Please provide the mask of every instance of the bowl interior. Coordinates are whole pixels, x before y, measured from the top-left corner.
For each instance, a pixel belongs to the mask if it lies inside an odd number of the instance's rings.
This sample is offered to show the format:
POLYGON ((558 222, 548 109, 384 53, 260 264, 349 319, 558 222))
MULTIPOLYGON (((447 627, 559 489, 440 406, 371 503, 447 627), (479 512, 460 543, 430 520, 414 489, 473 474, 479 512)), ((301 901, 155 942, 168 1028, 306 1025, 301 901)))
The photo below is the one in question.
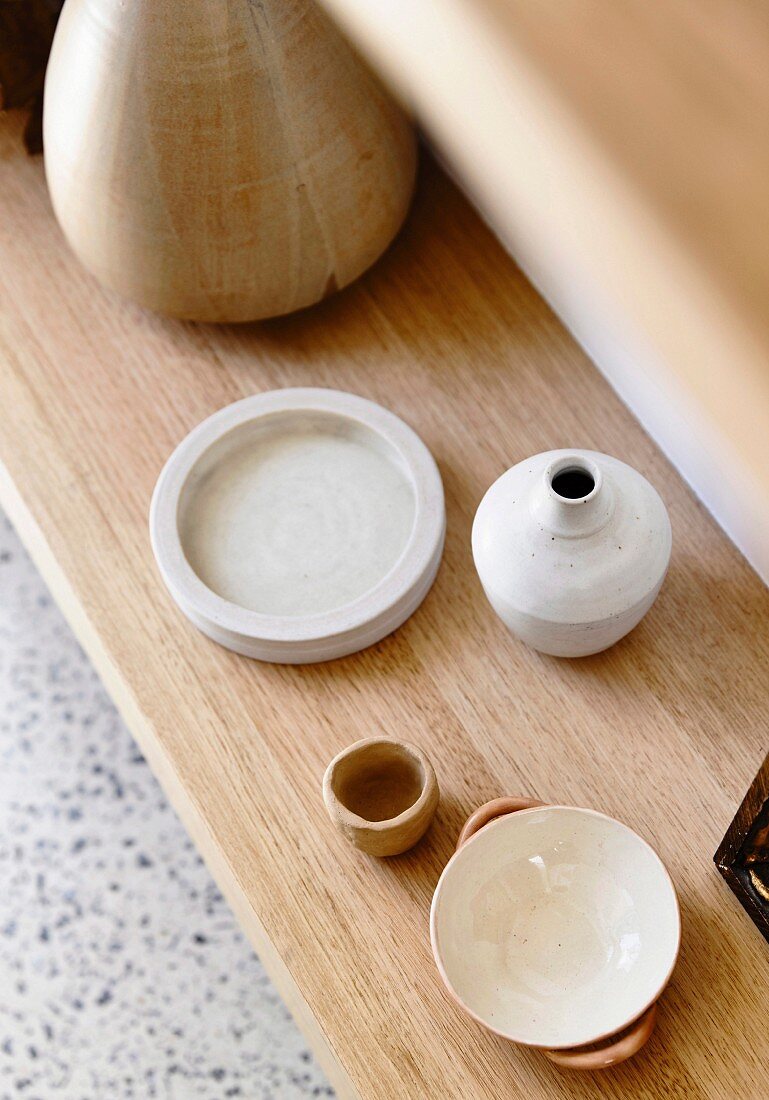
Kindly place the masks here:
POLYGON ((661 861, 649 845, 625 825, 593 811, 561 806, 551 806, 518 812, 493 822, 464 845, 445 868, 433 900, 432 923, 433 950, 445 981, 459 1002, 479 1021, 508 1038, 531 1045, 562 1048, 593 1042, 628 1025, 657 997, 668 980, 679 949, 680 917, 673 885, 661 861))
POLYGON ((349 751, 335 763, 331 780, 331 788, 339 803, 363 821, 382 822, 395 819, 417 803, 423 791, 426 779, 421 762, 404 746, 394 742, 367 741, 349 751))
POLYGON ((268 616, 301 617, 325 613, 346 606, 377 586, 391 571, 405 551, 415 523, 416 499, 412 480, 402 456, 390 442, 370 427, 338 413, 300 409, 275 412, 237 426, 208 448, 191 470, 180 497, 177 526, 185 557, 198 578, 214 593, 237 606, 268 616))

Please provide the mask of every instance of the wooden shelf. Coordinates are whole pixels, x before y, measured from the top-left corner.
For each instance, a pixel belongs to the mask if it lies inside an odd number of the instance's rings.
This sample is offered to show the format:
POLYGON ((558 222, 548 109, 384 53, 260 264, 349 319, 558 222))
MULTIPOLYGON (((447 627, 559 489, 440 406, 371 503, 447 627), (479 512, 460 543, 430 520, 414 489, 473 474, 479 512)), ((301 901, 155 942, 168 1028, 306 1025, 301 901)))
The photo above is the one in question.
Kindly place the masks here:
POLYGON ((769 22, 761 4, 717 0, 705 9, 693 0, 665 6, 640 0, 564 0, 547 4, 526 0, 320 0, 412 105, 454 170, 530 275, 587 346, 597 350, 608 375, 642 412, 765 574, 769 573, 769 177, 769 22))
POLYGON ((311 312, 259 326, 216 328, 168 322, 144 313, 101 290, 70 255, 51 216, 40 165, 20 152, 18 119, 0 125, 0 497, 99 670, 146 755, 342 1096, 382 1100, 629 1097, 764 1097, 765 1024, 769 1007, 765 944, 711 864, 713 853, 766 750, 769 595, 464 200, 435 168, 426 164, 412 217, 394 247, 364 280, 311 312), (358 392, 394 409, 417 429, 438 458, 447 490, 448 536, 444 564, 424 605, 398 633, 361 655, 321 667, 281 668, 241 659, 202 638, 172 605, 155 570, 147 535, 147 509, 154 481, 171 448, 201 417, 245 394, 284 385, 328 385, 358 392), (676 880, 684 909, 684 950, 648 1053, 599 1079, 564 1075, 535 1052, 521 1051, 483 1032, 461 1015, 441 989, 428 946, 430 896, 464 818, 480 802, 506 792, 597 807, 626 821, 655 844, 676 880), (469 544, 471 517, 486 487, 503 469, 530 453, 567 444, 606 450, 637 466, 659 487, 670 509, 675 534, 671 573, 652 612, 631 637, 602 656, 571 663, 541 657, 515 642, 492 613, 475 578, 469 544), (327 820, 319 788, 325 764, 346 743, 376 732, 406 736, 429 749, 444 797, 432 832, 414 852, 389 862, 370 861, 348 847, 327 820))

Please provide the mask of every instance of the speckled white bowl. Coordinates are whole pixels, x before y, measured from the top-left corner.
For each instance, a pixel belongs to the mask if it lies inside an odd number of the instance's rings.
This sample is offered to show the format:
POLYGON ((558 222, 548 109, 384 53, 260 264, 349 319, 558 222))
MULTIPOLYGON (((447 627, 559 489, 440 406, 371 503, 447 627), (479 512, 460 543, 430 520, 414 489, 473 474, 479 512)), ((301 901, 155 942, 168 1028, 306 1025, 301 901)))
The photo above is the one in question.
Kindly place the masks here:
MULTIPOLYGON (((567 806, 546 806, 501 798, 478 811, 464 829, 458 849, 443 871, 432 902, 431 931, 433 950, 443 981, 461 1006, 488 1029, 518 1043, 564 1052, 616 1036, 651 1010, 670 978, 680 946, 680 916, 675 890, 666 869, 652 848, 627 826, 598 812, 567 806)), ((653 1027, 653 1010, 635 1030, 633 1042, 601 1054, 554 1056, 554 1060, 581 1068, 602 1068, 634 1053, 642 1030, 647 1038, 653 1027)))

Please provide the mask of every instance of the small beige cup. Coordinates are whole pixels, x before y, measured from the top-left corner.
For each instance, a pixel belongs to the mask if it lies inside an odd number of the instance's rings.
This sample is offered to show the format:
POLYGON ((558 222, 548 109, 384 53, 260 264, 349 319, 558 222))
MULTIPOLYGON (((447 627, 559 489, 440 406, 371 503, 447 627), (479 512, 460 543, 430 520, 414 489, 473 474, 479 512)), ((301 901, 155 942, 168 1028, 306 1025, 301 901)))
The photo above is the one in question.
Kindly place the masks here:
POLYGON ((432 765, 422 750, 406 742, 382 738, 369 738, 358 741, 342 751, 329 764, 323 780, 323 797, 331 819, 344 836, 356 847, 369 854, 379 857, 397 855, 409 849, 421 839, 433 819, 439 800, 439 789, 432 765))

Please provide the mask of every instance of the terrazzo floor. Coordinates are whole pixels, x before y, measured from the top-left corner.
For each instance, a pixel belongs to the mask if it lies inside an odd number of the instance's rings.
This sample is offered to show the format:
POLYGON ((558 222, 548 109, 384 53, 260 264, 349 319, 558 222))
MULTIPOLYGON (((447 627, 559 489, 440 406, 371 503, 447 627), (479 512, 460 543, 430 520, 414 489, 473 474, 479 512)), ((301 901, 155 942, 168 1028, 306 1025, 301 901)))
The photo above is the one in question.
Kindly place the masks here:
POLYGON ((7 520, 0 513, 0 1100, 142 1100, 146 1098, 283 1100, 334 1095, 110 701, 7 520))

